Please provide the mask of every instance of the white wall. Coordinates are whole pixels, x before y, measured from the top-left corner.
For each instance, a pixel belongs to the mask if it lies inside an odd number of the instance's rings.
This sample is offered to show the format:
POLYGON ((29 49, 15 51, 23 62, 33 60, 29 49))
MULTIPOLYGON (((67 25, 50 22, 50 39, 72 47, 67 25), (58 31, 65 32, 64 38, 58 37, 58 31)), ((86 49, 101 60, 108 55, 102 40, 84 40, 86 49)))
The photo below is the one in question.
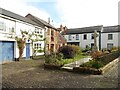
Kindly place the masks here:
MULTIPOLYGON (((91 47, 91 43, 94 43, 94 39, 91 39, 91 35, 94 33, 84 33, 87 34, 87 39, 85 41, 83 38, 84 34, 79 34, 79 40, 76 40, 76 34, 71 34, 71 38, 72 37, 70 41, 69 39, 69 35, 64 35, 65 39, 66 37, 67 42, 79 42, 79 45, 83 50, 86 46, 87 44, 90 48, 91 47)), ((97 37, 97 47, 99 47, 99 37, 97 37)))
MULTIPOLYGON (((118 32, 113 32, 115 33, 102 33, 101 36, 101 48, 107 48, 107 43, 113 43, 113 46, 120 46, 120 45, 118 45, 120 38, 117 36, 119 36, 118 32), (113 40, 108 40, 108 34, 113 34, 113 40)), ((120 33, 120 32, 119 31, 119 33, 120 33)))
MULTIPOLYGON (((4 26, 5 30, 3 31, 0 30, 0 41, 15 41, 14 47, 15 45, 14 52, 14 57, 17 58, 19 57, 19 51, 17 45, 16 40, 12 38, 7 38, 11 36, 10 33, 11 33, 11 29, 13 26, 15 31, 14 35, 15 37, 15 34, 20 37, 22 36, 20 30, 21 30, 25 31, 23 30, 30 31, 28 30, 34 31, 36 27, 42 29, 42 34, 44 39, 44 28, 39 27, 28 23, 13 19, 13 18, 8 17, 1 15, 0 16, 0 22, 3 22, 5 24, 5 28, 4 26)), ((25 47, 23 55, 23 57, 26 57, 26 47, 25 47)), ((30 48, 30 56, 32 56, 32 45, 30 48)), ((43 44, 41 44, 43 48, 44 46, 44 41, 40 42, 43 44)))
MULTIPOLYGON (((113 43, 113 46, 117 46, 115 47, 120 46, 120 42, 119 44, 120 40, 120 31, 119 33, 117 32, 114 32, 110 33, 101 33, 101 49, 106 48, 107 48, 107 43, 113 43), (113 34, 113 40, 108 40, 108 34, 113 34)), ((76 34, 72 34, 71 37, 72 35, 72 40, 69 40, 69 35, 64 35, 65 39, 66 37, 67 42, 80 42, 80 45, 78 45, 82 48, 85 48, 87 44, 88 45, 91 47, 91 43, 94 43, 94 39, 91 39, 91 34, 93 33, 87 33, 87 40, 83 40, 83 35, 85 34, 79 34, 79 38, 80 36, 79 40, 76 40, 76 34), (74 38, 73 39, 73 37, 74 37, 74 38)), ((97 47, 99 47, 99 37, 97 37, 97 47)))
POLYGON ((16 22, 13 20, 11 20, 0 17, 0 23, 3 23, 4 27, 3 26, 4 30, 2 30, 4 31, 0 30, 0 33, 11 33, 13 27, 15 30, 15 26, 16 22))

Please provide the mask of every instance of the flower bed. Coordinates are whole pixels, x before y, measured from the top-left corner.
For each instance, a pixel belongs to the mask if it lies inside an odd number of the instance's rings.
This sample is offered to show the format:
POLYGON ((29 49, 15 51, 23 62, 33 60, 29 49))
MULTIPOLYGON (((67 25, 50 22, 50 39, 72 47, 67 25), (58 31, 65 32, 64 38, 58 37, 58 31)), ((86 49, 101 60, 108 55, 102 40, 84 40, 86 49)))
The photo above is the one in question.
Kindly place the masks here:
POLYGON ((98 75, 103 74, 116 64, 120 61, 119 60, 118 58, 116 59, 111 62, 110 62, 106 65, 98 69, 94 68, 86 67, 73 67, 73 72, 82 73, 91 74, 98 75))
POLYGON ((120 51, 116 51, 114 52, 113 52, 109 54, 107 54, 98 58, 98 60, 92 60, 88 62, 81 65, 79 66, 81 67, 73 67, 73 71, 76 72, 85 73, 92 74, 96 74, 94 75, 98 74, 102 74, 109 70, 109 69, 119 62, 119 58, 118 58, 120 55, 120 51))

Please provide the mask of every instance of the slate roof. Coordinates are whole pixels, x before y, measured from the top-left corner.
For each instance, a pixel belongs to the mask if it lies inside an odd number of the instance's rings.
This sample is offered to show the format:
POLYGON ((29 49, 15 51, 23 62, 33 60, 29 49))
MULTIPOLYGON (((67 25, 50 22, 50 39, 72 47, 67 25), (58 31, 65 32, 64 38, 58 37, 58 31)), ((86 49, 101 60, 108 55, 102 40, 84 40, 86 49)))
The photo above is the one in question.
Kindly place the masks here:
POLYGON ((43 25, 54 29, 57 30, 57 29, 47 22, 31 14, 27 14, 26 17, 29 18, 37 23, 39 23, 40 25, 40 23, 45 24, 43 25), (38 22, 38 21, 39 21, 40 22, 38 22))
POLYGON ((116 32, 120 32, 120 28, 117 28, 120 26, 118 25, 114 26, 109 26, 103 27, 103 32, 101 33, 105 33, 116 32))
POLYGON ((92 33, 96 30, 97 31, 101 31, 103 27, 103 25, 98 25, 100 26, 94 26, 81 28, 75 28, 69 29, 66 31, 62 32, 62 34, 77 34, 88 33, 92 33))
POLYGON ((27 18, 12 12, 4 9, 2 8, 0 8, 0 14, 5 16, 13 18, 27 23, 34 25, 41 26, 31 20, 27 18))

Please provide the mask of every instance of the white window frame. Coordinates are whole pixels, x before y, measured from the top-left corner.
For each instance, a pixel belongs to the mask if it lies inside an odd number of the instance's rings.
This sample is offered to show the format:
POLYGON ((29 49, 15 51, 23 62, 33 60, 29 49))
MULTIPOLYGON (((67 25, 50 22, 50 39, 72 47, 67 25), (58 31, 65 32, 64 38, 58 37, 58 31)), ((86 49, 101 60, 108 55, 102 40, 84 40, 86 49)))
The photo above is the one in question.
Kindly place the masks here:
POLYGON ((37 50, 41 49, 42 44, 40 43, 34 43, 34 49, 37 50))
POLYGON ((87 34, 85 34, 83 34, 83 40, 87 40, 87 34), (86 35, 86 39, 85 36, 85 35, 86 35))
POLYGON ((110 49, 115 45, 112 43, 107 43, 107 48, 110 49))
POLYGON ((0 21, 0 31, 6 31, 5 28, 5 23, 0 21))
POLYGON ((91 39, 94 39, 94 34, 91 34, 91 39))
POLYGON ((113 34, 108 34, 108 40, 113 40, 113 34))
POLYGON ((68 37, 68 40, 72 40, 72 36, 70 34, 68 37))
POLYGON ((76 34, 76 40, 79 40, 79 34, 76 34))

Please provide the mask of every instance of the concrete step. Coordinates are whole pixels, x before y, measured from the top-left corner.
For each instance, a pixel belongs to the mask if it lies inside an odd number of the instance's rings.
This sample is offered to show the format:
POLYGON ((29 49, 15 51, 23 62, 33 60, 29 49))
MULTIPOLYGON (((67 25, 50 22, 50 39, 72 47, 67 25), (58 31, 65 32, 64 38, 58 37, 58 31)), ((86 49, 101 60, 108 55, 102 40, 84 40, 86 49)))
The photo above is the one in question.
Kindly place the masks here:
POLYGON ((60 69, 69 70, 73 70, 73 67, 70 67, 64 66, 60 69))

